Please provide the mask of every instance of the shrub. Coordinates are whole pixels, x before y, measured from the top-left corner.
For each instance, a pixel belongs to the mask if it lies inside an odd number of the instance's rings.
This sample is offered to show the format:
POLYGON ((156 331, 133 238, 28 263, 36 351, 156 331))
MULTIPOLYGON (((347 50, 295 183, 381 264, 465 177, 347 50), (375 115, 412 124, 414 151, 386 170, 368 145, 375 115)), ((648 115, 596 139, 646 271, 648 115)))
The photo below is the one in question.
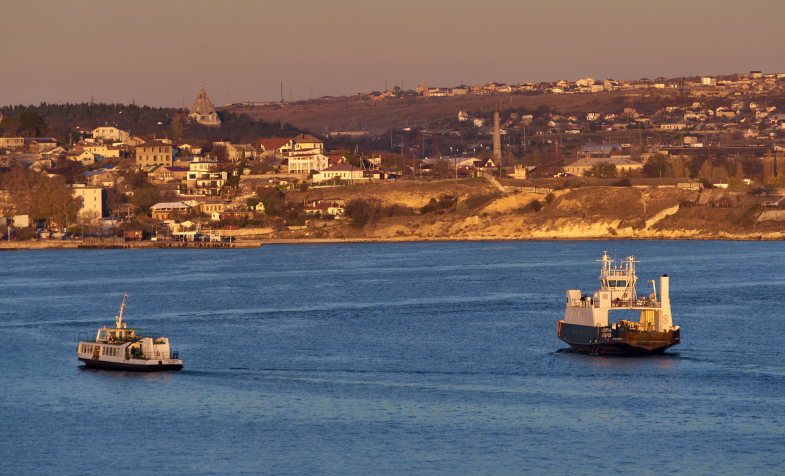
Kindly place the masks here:
POLYGON ((546 195, 544 199, 547 204, 551 204, 555 198, 555 195, 551 192, 546 195))
POLYGON ((532 211, 537 212, 538 212, 542 209, 543 205, 542 204, 539 200, 536 199, 531 202, 530 202, 528 206, 530 207, 532 211))
POLYGON ((623 178, 619 180, 612 183, 611 185, 615 187, 631 187, 631 183, 629 179, 627 178, 623 178))
POLYGON ((405 216, 414 214, 414 211, 409 207, 398 204, 394 204, 385 207, 380 200, 374 199, 364 199, 358 198, 349 201, 346 205, 345 210, 345 215, 351 218, 350 226, 361 228, 368 224, 372 225, 381 218, 396 216, 405 216))
POLYGON ((456 197, 449 195, 443 195, 438 201, 433 198, 424 206, 420 209, 420 213, 423 214, 434 212, 440 210, 446 210, 451 208, 455 205, 456 201, 456 197))
POLYGON ((493 193, 483 194, 470 196, 465 200, 463 201, 468 209, 473 209, 482 207, 502 196, 500 192, 493 193))
POLYGON ((540 201, 535 199, 530 202, 525 206, 518 209, 518 212, 523 214, 536 213, 541 210, 543 206, 540 201))

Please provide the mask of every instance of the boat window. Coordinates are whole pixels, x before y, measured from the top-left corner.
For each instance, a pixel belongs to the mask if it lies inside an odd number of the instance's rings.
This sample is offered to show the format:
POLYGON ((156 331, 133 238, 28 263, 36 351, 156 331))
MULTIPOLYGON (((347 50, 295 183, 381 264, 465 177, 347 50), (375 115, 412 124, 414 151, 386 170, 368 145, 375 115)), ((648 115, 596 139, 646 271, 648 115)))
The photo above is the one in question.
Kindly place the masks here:
POLYGON ((617 286, 620 287, 626 287, 626 281, 620 280, 621 281, 617 281, 617 286))
POLYGON ((615 287, 616 285, 616 281, 614 280, 609 280, 608 282, 610 287, 615 287))

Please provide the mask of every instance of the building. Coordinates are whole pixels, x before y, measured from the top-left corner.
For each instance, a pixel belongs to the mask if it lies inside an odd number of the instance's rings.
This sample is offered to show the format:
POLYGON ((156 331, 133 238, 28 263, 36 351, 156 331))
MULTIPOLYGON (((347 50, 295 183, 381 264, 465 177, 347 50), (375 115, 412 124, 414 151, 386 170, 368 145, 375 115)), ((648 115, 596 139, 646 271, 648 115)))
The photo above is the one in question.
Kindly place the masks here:
POLYGON ((159 141, 150 141, 140 144, 135 147, 136 157, 136 165, 140 167, 144 167, 157 165, 170 166, 172 165, 172 146, 159 141))
POLYGON ((88 144, 80 146, 75 147, 74 150, 85 150, 93 154, 98 161, 108 158, 120 158, 120 149, 111 145, 98 144, 94 143, 88 143, 88 144))
POLYGON ((594 166, 600 163, 609 163, 615 165, 617 172, 623 172, 633 170, 639 170, 643 168, 643 164, 638 162, 633 161, 627 158, 615 157, 605 158, 599 157, 597 158, 588 156, 578 160, 573 163, 567 165, 563 168, 564 172, 573 174, 578 176, 582 176, 594 166))
POLYGON ((322 154, 316 149, 311 149, 301 153, 291 152, 288 158, 288 173, 302 173, 306 174, 313 170, 318 171, 325 169, 329 166, 329 157, 322 154))
POLYGON ((57 147, 57 142, 54 138, 50 137, 36 137, 32 138, 26 138, 25 143, 31 152, 40 153, 53 149, 57 147))
POLYGON ((289 154, 294 154, 300 151, 316 149, 320 154, 323 151, 324 145, 322 141, 315 137, 309 134, 300 134, 291 140, 289 154))
POLYGON ((704 86, 716 86, 717 82, 715 77, 702 77, 701 80, 701 85, 704 86))
POLYGON ((364 178, 363 170, 348 164, 340 164, 338 165, 330 166, 313 175, 313 182, 321 182, 336 179, 352 182, 365 179, 364 178))
POLYGON ((269 152, 276 156, 281 157, 284 153, 289 151, 292 138, 271 138, 267 139, 261 139, 259 149, 259 153, 269 152))
POLYGON ((238 162, 244 157, 245 159, 252 160, 256 158, 257 154, 257 150, 250 144, 232 144, 227 142, 225 145, 227 152, 228 157, 230 161, 234 162, 238 162))
POLYGON ((113 126, 104 126, 96 128, 92 132, 92 137, 95 139, 101 139, 105 141, 124 142, 129 139, 129 133, 118 128, 113 126))
POLYGON ((151 207, 152 217, 155 219, 168 219, 177 214, 188 214, 192 208, 180 202, 164 202, 162 203, 157 203, 151 207))
POLYGON ((84 165, 88 166, 95 163, 95 155, 85 150, 71 150, 66 155, 66 159, 74 161, 80 162, 84 165))
POLYGON ((95 186, 87 186, 79 184, 75 184, 71 187, 75 196, 81 198, 82 202, 78 215, 80 219, 90 219, 101 218, 103 211, 102 188, 95 186))
POLYGON ((217 127, 221 125, 221 122, 214 107, 203 88, 205 83, 201 83, 201 88, 191 109, 188 116, 189 119, 203 125, 213 127, 217 127))
POLYGON ((111 187, 115 185, 117 179, 115 174, 108 170, 98 169, 100 170, 86 172, 80 175, 89 185, 99 187, 111 187))
POLYGON ((19 148, 24 146, 25 142, 23 137, 0 137, 0 148, 19 148))
POLYGON ((192 161, 189 165, 189 169, 185 183, 185 187, 189 193, 197 195, 205 195, 216 196, 220 194, 220 190, 226 182, 228 178, 228 173, 218 171, 218 165, 217 161, 202 159, 192 161))
POLYGON ((225 211, 227 206, 227 202, 223 200, 215 198, 216 199, 208 199, 204 201, 199 203, 199 212, 206 214, 220 213, 225 211))
POLYGON ((681 130, 686 129, 687 125, 686 123, 664 123, 660 125, 660 128, 664 130, 681 130))

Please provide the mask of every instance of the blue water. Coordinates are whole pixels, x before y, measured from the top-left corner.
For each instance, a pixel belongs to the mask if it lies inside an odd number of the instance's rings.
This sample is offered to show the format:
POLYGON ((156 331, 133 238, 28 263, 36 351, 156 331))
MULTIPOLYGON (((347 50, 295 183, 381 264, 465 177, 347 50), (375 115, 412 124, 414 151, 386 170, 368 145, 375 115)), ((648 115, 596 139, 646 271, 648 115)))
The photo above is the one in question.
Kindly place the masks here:
POLYGON ((784 243, 625 241, 619 242, 512 242, 318 245, 277 245, 248 250, 154 250, 2 252, 0 258, 0 474, 708 474, 785 474, 784 243), (601 251, 638 257, 639 293, 646 292, 645 281, 669 274, 674 322, 682 328, 682 344, 657 357, 629 358, 586 356, 568 352, 556 337, 556 321, 562 317, 566 289, 596 290, 601 251), (184 359, 185 369, 178 373, 143 374, 82 370, 74 354, 79 333, 113 323, 124 291, 131 296, 125 314, 128 324, 165 333, 184 359))

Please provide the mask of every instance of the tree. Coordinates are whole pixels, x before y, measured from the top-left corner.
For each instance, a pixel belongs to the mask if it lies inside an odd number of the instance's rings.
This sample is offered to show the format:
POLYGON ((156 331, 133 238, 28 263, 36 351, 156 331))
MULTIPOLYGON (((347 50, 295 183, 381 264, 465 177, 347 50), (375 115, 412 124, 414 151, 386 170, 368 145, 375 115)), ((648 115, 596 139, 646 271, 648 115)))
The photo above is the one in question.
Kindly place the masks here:
POLYGON ((283 208, 285 194, 276 188, 259 188, 257 191, 257 195, 259 200, 264 206, 265 213, 268 215, 273 215, 277 209, 283 208))
POLYGON ((676 178, 680 178, 685 177, 685 166, 682 154, 680 154, 671 164, 671 175, 676 178))
POLYGON ((173 139, 182 139, 184 130, 183 124, 179 114, 175 114, 173 118, 171 128, 171 134, 173 139))
POLYGON ((213 147, 209 155, 213 157, 219 162, 227 162, 229 157, 228 152, 226 147, 221 145, 213 147))
POLYGON ((706 159, 702 165, 698 176, 703 179, 711 181, 713 178, 713 174, 712 165, 710 160, 706 159))
POLYGON ((655 154, 649 158, 643 168, 643 172, 646 176, 654 178, 668 177, 669 168, 665 156, 661 154, 655 154))
POLYGON ((63 177, 56 177, 50 178, 40 174, 36 179, 35 190, 31 197, 30 214, 34 219, 44 219, 60 227, 66 228, 69 223, 75 222, 78 212, 82 205, 82 199, 73 195, 73 189, 67 185, 63 177))
POLYGON ((584 175, 589 177, 606 178, 616 178, 617 172, 616 165, 606 162, 599 162, 591 167, 584 175))
POLYGON ((132 203, 140 208, 145 212, 148 212, 150 208, 157 203, 161 202, 161 194, 155 186, 150 185, 141 188, 135 189, 131 202, 132 203))

